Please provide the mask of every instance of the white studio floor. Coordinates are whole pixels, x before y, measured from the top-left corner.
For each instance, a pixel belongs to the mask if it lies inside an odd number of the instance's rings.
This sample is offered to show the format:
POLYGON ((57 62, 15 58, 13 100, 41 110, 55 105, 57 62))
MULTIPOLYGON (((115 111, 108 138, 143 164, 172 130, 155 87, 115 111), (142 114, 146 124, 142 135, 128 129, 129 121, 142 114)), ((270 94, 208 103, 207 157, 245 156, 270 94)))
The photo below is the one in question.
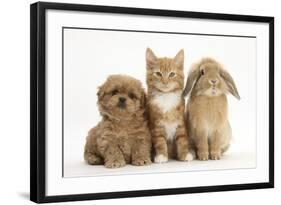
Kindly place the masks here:
POLYGON ((171 160, 167 163, 159 164, 154 163, 148 166, 138 166, 126 165, 125 167, 114 169, 108 169, 101 165, 89 165, 84 162, 82 158, 65 163, 64 170, 64 177, 82 177, 116 175, 142 174, 160 173, 175 172, 182 172, 201 171, 237 169, 250 169, 256 167, 255 155, 250 153, 239 153, 230 151, 223 156, 221 160, 216 160, 202 161, 194 160, 190 162, 182 162, 171 160))
MULTIPOLYGON (((252 141, 247 142, 241 141, 242 140, 234 136, 230 147, 220 160, 212 160, 204 161, 194 160, 190 162, 182 162, 174 160, 170 160, 168 163, 158 164, 153 163, 147 166, 137 166, 127 165, 121 168, 111 169, 106 168, 102 165, 89 165, 84 161, 83 156, 86 135, 83 136, 83 130, 88 130, 84 127, 76 125, 69 126, 65 135, 63 146, 64 146, 63 165, 63 176, 67 178, 78 177, 91 177, 100 176, 119 175, 142 174, 160 173, 183 172, 201 171, 220 170, 247 169, 251 169, 256 168, 257 150, 257 146, 254 137, 252 141), (80 131, 76 127, 81 127, 80 131)), ((244 133, 237 132, 241 129, 235 129, 238 137, 244 133)))

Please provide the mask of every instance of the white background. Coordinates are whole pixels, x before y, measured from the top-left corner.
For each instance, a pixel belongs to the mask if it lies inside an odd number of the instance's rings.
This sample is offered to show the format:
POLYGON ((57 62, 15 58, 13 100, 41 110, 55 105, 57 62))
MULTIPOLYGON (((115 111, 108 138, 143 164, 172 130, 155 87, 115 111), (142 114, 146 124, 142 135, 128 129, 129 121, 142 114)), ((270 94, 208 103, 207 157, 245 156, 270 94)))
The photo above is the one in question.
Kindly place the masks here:
MULTIPOLYGON (((256 164, 256 83, 257 76, 256 59, 256 38, 195 35, 169 34, 110 31, 75 29, 64 29, 64 36, 64 150, 64 176, 68 177, 104 175, 109 174, 122 174, 138 172, 148 173, 163 171, 169 172, 176 171, 248 168, 255 168, 256 164), (196 161, 184 165, 180 162, 156 166, 149 166, 137 168, 128 166, 113 171, 100 166, 88 166, 83 159, 83 150, 85 142, 85 137, 89 129, 97 124, 101 119, 97 105, 97 89, 110 74, 125 74, 130 75, 142 81, 143 86, 146 87, 145 78, 146 73, 145 62, 145 51, 148 46, 152 48, 156 55, 174 57, 182 47, 185 51, 185 80, 191 64, 206 56, 212 57, 225 65, 229 72, 234 78, 242 100, 239 101, 229 94, 229 116, 234 138, 230 149, 221 161, 200 162, 196 161)), ((61 63, 58 68, 53 65, 49 69, 61 70, 61 63)), ((49 79, 54 78, 50 75, 49 79)))
MULTIPOLYGON (((195 21, 191 19, 167 18, 120 15, 106 15, 91 13, 56 11, 49 10, 47 14, 47 77, 47 131, 47 159, 46 194, 50 195, 116 191, 158 189, 163 188, 182 187, 261 182, 268 181, 268 168, 263 164, 268 164, 268 132, 267 128, 268 122, 268 113, 263 111, 268 105, 268 68, 268 41, 268 25, 248 23, 220 21, 195 21), (164 41, 168 44, 174 44, 178 46, 186 46, 186 43, 195 46, 198 42, 198 48, 192 50, 191 58, 197 55, 213 55, 217 58, 222 58, 231 67, 235 67, 234 72, 246 75, 238 78, 244 86, 243 92, 250 88, 245 96, 254 91, 253 87, 254 83, 253 76, 257 77, 257 88, 259 92, 257 100, 257 147, 258 151, 257 162, 257 167, 253 169, 236 169, 225 164, 227 163, 243 167, 249 166, 241 163, 248 157, 241 151, 242 156, 229 155, 239 162, 235 162, 230 159, 224 159, 217 162, 197 162, 202 166, 196 169, 205 169, 205 172, 186 172, 186 170, 194 168, 195 162, 187 166, 169 163, 162 165, 152 165, 156 172, 167 172, 160 174, 151 174, 151 167, 133 167, 128 166, 122 169, 111 170, 119 172, 119 176, 104 176, 110 171, 101 166, 88 167, 89 175, 96 175, 96 171, 100 171, 99 177, 61 178, 62 157, 61 152, 62 143, 61 138, 62 128, 61 124, 62 118, 61 102, 62 90, 61 80, 62 76, 61 67, 62 63, 61 54, 62 47, 61 30, 63 26, 72 26, 93 27, 152 30, 156 28, 160 31, 177 31, 186 32, 246 35, 252 35, 257 36, 257 58, 256 76, 254 70, 254 45, 250 45, 249 42, 236 42, 237 46, 232 44, 234 40, 226 40, 214 42, 216 38, 212 39, 209 44, 213 49, 201 47, 201 41, 209 42, 204 38, 199 41, 194 37, 190 39, 182 39, 183 37, 170 37, 164 41), (245 56, 235 53, 244 51, 246 46, 249 53, 245 56), (127 173, 142 171, 148 174, 128 175, 127 173), (209 170, 225 168, 227 170, 209 170), (230 52, 228 46, 235 50, 230 52), (234 58, 227 53, 235 54, 234 58), (110 181, 110 186, 107 185, 106 181, 110 181), (248 77, 249 80, 242 80, 248 77), (128 172, 123 171, 129 168, 128 172), (225 50, 224 54, 221 50, 225 50), (178 172, 180 168, 182 172, 178 172)), ((90 77, 95 73, 92 68, 104 65, 103 60, 98 60, 96 65, 92 59, 98 54, 91 56, 93 47, 100 47, 90 44, 94 39, 83 36, 85 42, 74 41, 67 35, 66 51, 67 56, 66 65, 66 85, 72 87, 66 90, 68 99, 72 91, 75 97, 79 97, 80 101, 73 99, 66 100, 67 109, 71 101, 78 102, 74 108, 79 111, 84 98, 91 99, 80 94, 86 91, 90 91, 92 82, 90 77), (75 71, 79 73, 70 75, 68 71, 75 71), (68 42, 79 47, 70 46, 68 42), (87 45, 88 51, 82 45, 87 45), (83 76, 81 80, 75 77, 83 76), (74 92, 77 88, 82 91, 74 92), (80 83, 84 80, 88 83, 80 83), (85 78, 84 72, 88 73, 85 78), (74 59, 70 62, 69 58, 74 59)), ((144 43, 136 44, 132 49, 138 51, 136 48, 145 46, 142 44, 151 44, 155 46, 163 41, 163 36, 157 38, 157 40, 150 35, 137 40, 144 43)), ((249 111, 249 121, 253 122, 253 98, 245 98, 246 108, 240 110, 244 112, 249 111)), ((125 67, 128 63, 123 63, 122 57, 116 58, 121 51, 107 55, 114 62, 118 62, 125 67)), ((113 36, 119 41, 128 41, 138 39, 137 35, 132 38, 123 35, 123 40, 119 39, 121 34, 113 36)), ((66 126, 80 127, 77 122, 81 123, 86 117, 82 116, 76 122, 66 126)), ((69 110, 66 120, 72 122, 74 110, 69 110)), ((250 133, 239 133, 245 138, 254 136, 250 133)), ((75 130, 67 130, 66 134, 73 133, 79 137, 75 130)), ((99 54, 109 54, 100 48, 99 54)), ((112 42, 112 47, 121 48, 117 44, 112 42)), ((141 73, 142 67, 133 72, 141 73)), ((78 147, 71 147, 72 153, 78 147)), ((251 146, 247 146, 246 152, 253 144, 249 142, 251 146)), ((83 37, 75 35, 74 39, 83 37)), ((140 64, 144 61, 134 60, 140 64)), ((170 46, 171 50, 177 46, 170 46)), ((72 138, 66 142, 72 142, 72 138)), ((143 53, 144 48, 139 51, 143 53)), ((137 58, 141 54, 134 56, 137 58)), ((108 67, 108 71, 113 70, 108 67)), ((74 168, 70 167, 68 171, 74 168)), ((92 107, 91 103, 88 107, 92 107)))
MULTIPOLYGON (((263 111, 268 103, 268 82, 268 63, 268 25, 264 24, 259 24, 208 20, 206 21, 195 21, 191 19, 167 18, 120 15, 106 15, 84 12, 75 13, 77 12, 54 11, 51 10, 47 12, 47 37, 48 47, 46 55, 47 59, 47 108, 48 112, 47 119, 47 131, 46 191, 46 195, 71 194, 116 191, 158 189, 162 188, 183 187, 244 183, 263 182, 268 180, 268 145, 268 133, 267 129, 268 121, 268 111, 263 111), (61 178, 62 168, 62 155, 61 150, 62 144, 61 137, 62 129, 61 125, 62 117, 62 112, 61 108, 62 102, 62 85, 61 80, 62 76, 61 67, 62 63, 61 54, 62 46, 61 31, 63 25, 70 26, 95 27, 129 29, 138 29, 151 30, 156 28, 161 31, 174 31, 204 33, 251 35, 257 36, 257 43, 258 47, 257 52, 257 89, 259 92, 257 100, 257 148, 258 152, 257 161, 257 167, 254 169, 241 169, 213 170, 211 171, 206 167, 212 165, 212 169, 216 165, 223 163, 238 164, 242 167, 240 157, 235 157, 240 161, 235 163, 229 159, 222 161, 205 164, 197 162, 207 171, 201 172, 184 172, 184 169, 188 169, 193 166, 175 165, 168 163, 165 165, 178 171, 181 167, 183 172, 170 171, 165 167, 167 173, 157 174, 146 174, 109 176, 69 178, 61 178), (110 187, 106 182, 110 181, 110 187)), ((236 60, 231 56, 221 53, 221 49, 225 50, 229 45, 229 41, 227 47, 219 49, 217 47, 223 43, 214 46, 216 49, 202 49, 201 52, 208 53, 213 55, 217 49, 216 57, 227 56, 222 59, 227 60, 231 59, 227 64, 231 65, 241 72, 245 73, 245 69, 249 69, 249 74, 255 75, 253 71, 253 60, 245 61, 246 57, 237 56, 238 60, 245 63, 243 64, 232 63, 236 60)), ((68 67, 65 75, 69 76, 69 70, 75 70, 77 66, 82 73, 86 71, 85 68, 90 70, 89 76, 93 73, 90 66, 94 66, 93 62, 105 62, 98 60, 92 60, 88 56, 94 58, 89 51, 79 51, 86 54, 82 55, 75 54, 69 57, 77 59, 71 62, 65 62, 68 67), (84 61, 79 62, 77 57, 83 57, 84 61), (77 65, 71 68, 69 64, 77 65)), ((94 46, 89 43, 93 40, 89 40, 83 43, 78 42, 79 48, 66 48, 66 54, 76 49, 81 50, 80 46, 86 44, 90 49, 94 46)), ((122 59, 117 59, 112 53, 109 57, 122 65, 126 65, 122 59)), ((85 86, 79 89, 85 91, 91 89, 91 80, 85 86)), ((89 175, 94 175, 98 167, 89 167, 89 175)), ((173 38, 174 44, 178 44, 179 37, 175 38, 170 37, 164 40, 168 42, 173 38)), ((100 171, 102 175, 106 175, 109 171, 100 166, 100 171)), ((159 165, 155 167, 157 172, 164 170, 164 165, 159 165)), ((240 43, 240 48, 231 47, 238 52, 245 49, 240 43)), ((253 46, 249 46, 253 51, 249 50, 249 59, 254 52, 253 46)), ((70 84, 76 82, 77 79, 66 79, 70 84)), ((154 46, 157 40, 151 38, 150 43, 154 46)), ((131 171, 135 172, 137 168, 131 166, 131 171)), ((149 169, 151 167, 139 167, 138 169, 149 169)), ((74 90, 75 86, 70 86, 74 89, 67 90, 68 93, 74 90)), ((123 169, 117 169, 111 171, 121 172, 123 169)), ((191 55, 198 54, 198 51, 193 51, 191 55)), ((69 99, 66 104, 75 100, 69 99)), ((249 80, 252 87, 254 81, 249 80)), ((68 115, 76 112, 68 111, 68 115)), ((244 133, 240 133, 243 137, 247 137, 244 133)), ((138 65, 143 62, 136 60, 138 65)), ((245 79, 242 84, 248 84, 245 79)), ((245 102, 252 100, 246 98, 245 102)), ((76 109, 81 109, 79 104, 76 109)), ((80 102, 84 102, 82 96, 80 102)), ((180 40, 186 42, 188 39, 180 40)), ((238 79, 243 80, 244 76, 238 79)), ((124 169, 130 168, 127 165, 124 169)), ((85 119, 83 115, 80 119, 85 119)), ((68 116, 68 120, 73 118, 68 116)), ((78 118, 77 122, 82 122, 78 118)), ((234 154, 229 155, 233 158, 234 154)), ((101 53, 105 51, 102 48, 101 53)), ((71 125, 77 127, 77 124, 71 125)), ((248 78, 252 79, 252 75, 248 78)), ((84 79, 78 81, 84 81, 84 79)))
MULTIPOLYGON (((32 1, 13 1, 5 2, 1 7, 1 26, 2 24, 0 43, 1 47, 1 79, 0 81, 2 94, 1 101, 1 139, 3 139, 1 146, 1 201, 4 204, 10 203, 21 204, 27 204, 32 203, 27 201, 29 185, 29 82, 29 5, 32 1)), ((170 2, 156 1, 124 1, 120 0, 118 4, 113 1, 95 1, 94 3, 99 4, 156 8, 186 10, 203 11, 227 13, 262 15, 274 15, 277 17, 276 28, 276 53, 280 52, 278 35, 280 35, 280 24, 278 21, 281 16, 278 11, 277 1, 249 1, 247 2, 238 0, 229 2, 221 1, 204 2, 200 1, 189 3, 177 1, 170 2)), ((139 199, 123 199, 94 202, 97 204, 108 204, 113 203, 121 204, 137 203, 135 204, 152 203, 176 203, 180 204, 193 203, 201 204, 206 203, 223 204, 227 203, 232 204, 242 203, 248 200, 252 203, 268 203, 269 200, 276 200, 280 198, 280 178, 276 177, 276 184, 277 188, 273 190, 258 190, 220 193, 199 194, 176 196, 153 197, 139 199)), ((276 173, 280 173, 280 152, 277 148, 276 153, 276 173)), ((280 128, 276 127, 276 147, 281 144, 277 136, 280 135, 280 128)), ((280 108, 276 106, 276 121, 280 121, 280 108)), ((280 104, 280 97, 276 91, 276 105, 280 104)), ((281 78, 280 73, 277 68, 276 73, 276 79, 281 78)), ((280 67, 280 60, 276 58, 276 68, 280 67)), ((77 202, 83 204, 93 204, 93 202, 77 202)), ((276 88, 280 87, 280 82, 276 82, 276 88)), ((84 1, 84 3, 93 3, 92 1, 84 1)))

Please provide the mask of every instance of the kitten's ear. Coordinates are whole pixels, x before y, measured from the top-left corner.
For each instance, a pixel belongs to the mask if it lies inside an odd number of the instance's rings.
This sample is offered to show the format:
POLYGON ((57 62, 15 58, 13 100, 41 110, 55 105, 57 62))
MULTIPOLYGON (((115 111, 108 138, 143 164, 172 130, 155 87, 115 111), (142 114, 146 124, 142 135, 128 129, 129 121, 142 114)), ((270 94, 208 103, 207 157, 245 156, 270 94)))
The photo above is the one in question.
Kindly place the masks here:
POLYGON ((173 60, 177 67, 181 69, 183 69, 184 61, 184 51, 185 50, 181 49, 174 58, 173 60))
POLYGON ((157 61, 157 58, 153 52, 150 48, 147 48, 146 51, 146 65, 147 69, 150 69, 154 67, 157 61))

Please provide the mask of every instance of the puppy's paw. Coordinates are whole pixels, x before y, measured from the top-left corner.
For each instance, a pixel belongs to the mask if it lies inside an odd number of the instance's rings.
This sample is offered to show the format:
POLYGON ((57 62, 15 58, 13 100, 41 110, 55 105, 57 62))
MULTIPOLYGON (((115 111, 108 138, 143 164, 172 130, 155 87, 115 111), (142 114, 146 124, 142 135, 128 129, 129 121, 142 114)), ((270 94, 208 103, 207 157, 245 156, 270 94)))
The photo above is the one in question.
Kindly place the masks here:
POLYGON ((161 154, 157 155, 156 155, 154 159, 154 162, 157 163, 164 163, 168 162, 168 157, 161 154))
POLYGON ((219 151, 211 151, 210 154, 210 158, 213 160, 220 160, 221 158, 221 152, 219 151))
POLYGON ((198 155, 198 159, 204 161, 208 160, 209 158, 209 153, 207 152, 198 152, 197 155, 198 155))
POLYGON ((127 163, 123 160, 110 160, 106 162, 105 163, 105 167, 108 168, 117 168, 124 167, 126 164, 127 163))
POLYGON ((141 166, 148 165, 152 163, 150 159, 148 158, 142 158, 138 159, 132 160, 132 164, 137 166, 141 166))
POLYGON ((100 157, 93 155, 92 155, 88 157, 87 160, 88 164, 93 165, 99 165, 103 163, 103 161, 100 157))

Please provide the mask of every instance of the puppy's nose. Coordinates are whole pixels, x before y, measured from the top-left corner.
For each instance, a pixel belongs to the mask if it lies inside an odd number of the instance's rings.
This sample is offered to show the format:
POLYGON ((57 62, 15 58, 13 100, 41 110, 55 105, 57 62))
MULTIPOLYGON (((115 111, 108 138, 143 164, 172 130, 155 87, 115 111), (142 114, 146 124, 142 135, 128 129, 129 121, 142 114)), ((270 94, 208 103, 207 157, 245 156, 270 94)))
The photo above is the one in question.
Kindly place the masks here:
POLYGON ((210 83, 215 85, 217 82, 217 80, 213 79, 209 81, 210 83))
POLYGON ((127 99, 123 97, 119 97, 119 101, 122 103, 124 103, 126 100, 127 99))

